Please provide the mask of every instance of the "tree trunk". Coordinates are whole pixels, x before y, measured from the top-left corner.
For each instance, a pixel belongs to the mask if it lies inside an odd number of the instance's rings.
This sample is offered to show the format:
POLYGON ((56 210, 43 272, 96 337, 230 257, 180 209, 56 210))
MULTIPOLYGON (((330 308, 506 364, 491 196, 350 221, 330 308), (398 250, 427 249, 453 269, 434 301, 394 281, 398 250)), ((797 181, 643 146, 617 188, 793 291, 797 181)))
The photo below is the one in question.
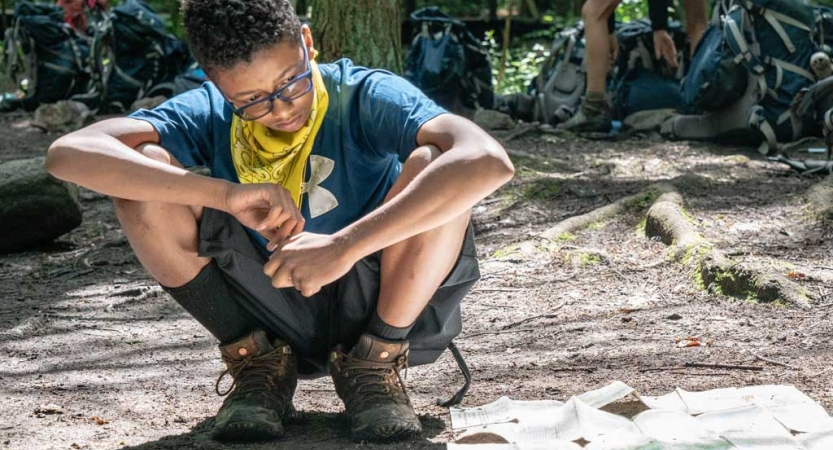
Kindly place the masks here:
POLYGON ((349 58, 359 65, 390 70, 396 73, 402 73, 402 47, 400 35, 401 19, 401 0, 312 0, 312 31, 315 38, 315 46, 321 53, 320 60, 324 62, 332 61, 344 57, 349 58))
POLYGON ((416 9, 416 0, 405 0, 405 14, 406 20, 416 9))
POLYGON ((308 9, 309 3, 307 0, 296 0, 293 6, 297 14, 297 15, 302 17, 306 15, 308 13, 308 9))
POLYGON ((488 0, 488 8, 489 14, 488 19, 491 23, 497 21, 497 17, 498 1, 496 0, 488 0))

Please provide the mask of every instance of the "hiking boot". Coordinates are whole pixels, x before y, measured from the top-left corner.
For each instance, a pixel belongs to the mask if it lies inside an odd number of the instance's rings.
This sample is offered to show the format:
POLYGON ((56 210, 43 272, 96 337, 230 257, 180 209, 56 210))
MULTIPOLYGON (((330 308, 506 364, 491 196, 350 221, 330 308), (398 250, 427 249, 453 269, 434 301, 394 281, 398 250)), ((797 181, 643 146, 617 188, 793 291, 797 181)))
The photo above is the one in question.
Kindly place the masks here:
POLYGON ((214 389, 220 395, 228 395, 216 416, 213 435, 214 439, 222 441, 262 441, 276 439, 284 435, 283 421, 295 414, 292 399, 297 383, 297 360, 290 347, 285 341, 277 340, 270 343, 264 332, 258 330, 236 342, 220 347, 222 358, 227 368, 218 379, 214 389), (228 374, 234 379, 228 390, 221 392, 219 387, 221 380, 228 374))
POLYGON ((399 372, 407 367, 408 341, 388 341, 364 333, 349 353, 344 353, 338 348, 330 354, 330 370, 338 395, 344 402, 347 416, 350 420, 352 437, 356 440, 381 441, 405 438, 420 433, 422 428, 408 397, 399 372))
POLYGON ((611 128, 612 115, 610 106, 606 100, 599 100, 589 101, 585 98, 582 102, 577 112, 567 121, 558 125, 557 130, 567 130, 577 132, 609 132, 611 128))

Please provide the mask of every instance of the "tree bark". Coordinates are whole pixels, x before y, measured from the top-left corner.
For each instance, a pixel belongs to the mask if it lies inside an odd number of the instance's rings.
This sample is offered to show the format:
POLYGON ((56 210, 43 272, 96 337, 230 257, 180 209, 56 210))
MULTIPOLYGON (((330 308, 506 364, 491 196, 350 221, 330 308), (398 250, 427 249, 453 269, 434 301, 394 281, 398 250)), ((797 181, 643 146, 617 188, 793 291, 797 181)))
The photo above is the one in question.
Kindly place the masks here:
POLYGON ((315 40, 315 46, 320 52, 320 59, 323 63, 341 58, 349 58, 358 65, 389 70, 400 74, 402 70, 402 46, 400 37, 401 17, 401 0, 312 0, 312 30, 315 40))

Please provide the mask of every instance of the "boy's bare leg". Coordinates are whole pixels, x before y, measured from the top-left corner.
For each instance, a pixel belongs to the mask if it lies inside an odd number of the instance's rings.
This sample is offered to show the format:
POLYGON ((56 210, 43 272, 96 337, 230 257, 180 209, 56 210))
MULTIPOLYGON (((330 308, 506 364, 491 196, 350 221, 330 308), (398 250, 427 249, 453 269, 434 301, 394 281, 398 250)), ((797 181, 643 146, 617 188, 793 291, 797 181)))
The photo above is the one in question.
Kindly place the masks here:
MULTIPOLYGON (((113 198, 116 215, 129 242, 141 264, 163 287, 179 287, 194 279, 201 270, 210 263, 210 259, 197 256, 198 242, 198 222, 202 212, 202 207, 191 207, 177 204, 140 202, 113 198)), ((171 159, 168 153, 159 146, 147 144, 138 149, 146 156, 170 164, 171 159)))
MULTIPOLYGON (((377 308, 366 330, 349 354, 334 352, 329 363, 337 392, 344 402, 351 425, 351 433, 354 439, 363 440, 395 439, 421 432, 421 425, 398 377, 393 375, 404 367, 409 346, 406 336, 411 327, 456 263, 463 243, 471 212, 466 212, 446 224, 419 234, 386 248, 382 252, 380 274, 380 290, 377 308), (372 389, 356 388, 369 384, 379 385, 372 389), (392 374, 379 376, 380 372, 392 374)), ((424 146, 415 150, 403 166, 402 172, 384 200, 388 202, 405 189, 421 171, 442 154, 434 146, 424 146)))
POLYGON ((684 0, 683 4, 686 18, 686 28, 690 44, 690 54, 693 55, 697 44, 704 33, 707 26, 707 0, 684 0))
MULTIPOLYGON (((458 258, 470 217, 470 212, 466 212, 455 219, 439 227, 414 236, 383 250, 381 261, 380 291, 377 309, 380 318, 386 323, 395 327, 406 327, 414 323, 443 281, 452 270, 458 258)), ((386 202, 393 198, 399 193, 432 161, 442 154, 439 150, 430 145, 416 149, 403 166, 402 173, 386 197, 386 202)))
POLYGON ((587 75, 587 92, 605 93, 607 75, 610 69, 611 42, 609 36, 607 20, 622 0, 587 0, 582 8, 582 17, 585 28, 587 75))

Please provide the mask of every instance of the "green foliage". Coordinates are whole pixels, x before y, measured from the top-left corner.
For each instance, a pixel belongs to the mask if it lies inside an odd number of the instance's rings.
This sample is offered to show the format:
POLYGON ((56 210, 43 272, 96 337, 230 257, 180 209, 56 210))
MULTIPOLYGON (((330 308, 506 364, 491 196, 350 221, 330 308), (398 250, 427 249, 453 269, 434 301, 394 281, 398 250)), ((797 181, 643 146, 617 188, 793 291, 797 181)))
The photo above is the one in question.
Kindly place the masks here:
POLYGON ((623 0, 616 11, 618 21, 623 22, 628 22, 648 17, 648 10, 647 1, 641 0, 623 0))
MULTIPOLYGON (((497 92, 499 94, 526 92, 527 87, 537 75, 541 65, 549 55, 549 46, 552 41, 554 32, 537 32, 519 39, 519 45, 510 48, 507 54, 503 79, 497 92)), ((490 31, 486 35, 484 42, 492 61, 493 82, 496 87, 502 58, 502 46, 494 39, 494 32, 490 31)))

